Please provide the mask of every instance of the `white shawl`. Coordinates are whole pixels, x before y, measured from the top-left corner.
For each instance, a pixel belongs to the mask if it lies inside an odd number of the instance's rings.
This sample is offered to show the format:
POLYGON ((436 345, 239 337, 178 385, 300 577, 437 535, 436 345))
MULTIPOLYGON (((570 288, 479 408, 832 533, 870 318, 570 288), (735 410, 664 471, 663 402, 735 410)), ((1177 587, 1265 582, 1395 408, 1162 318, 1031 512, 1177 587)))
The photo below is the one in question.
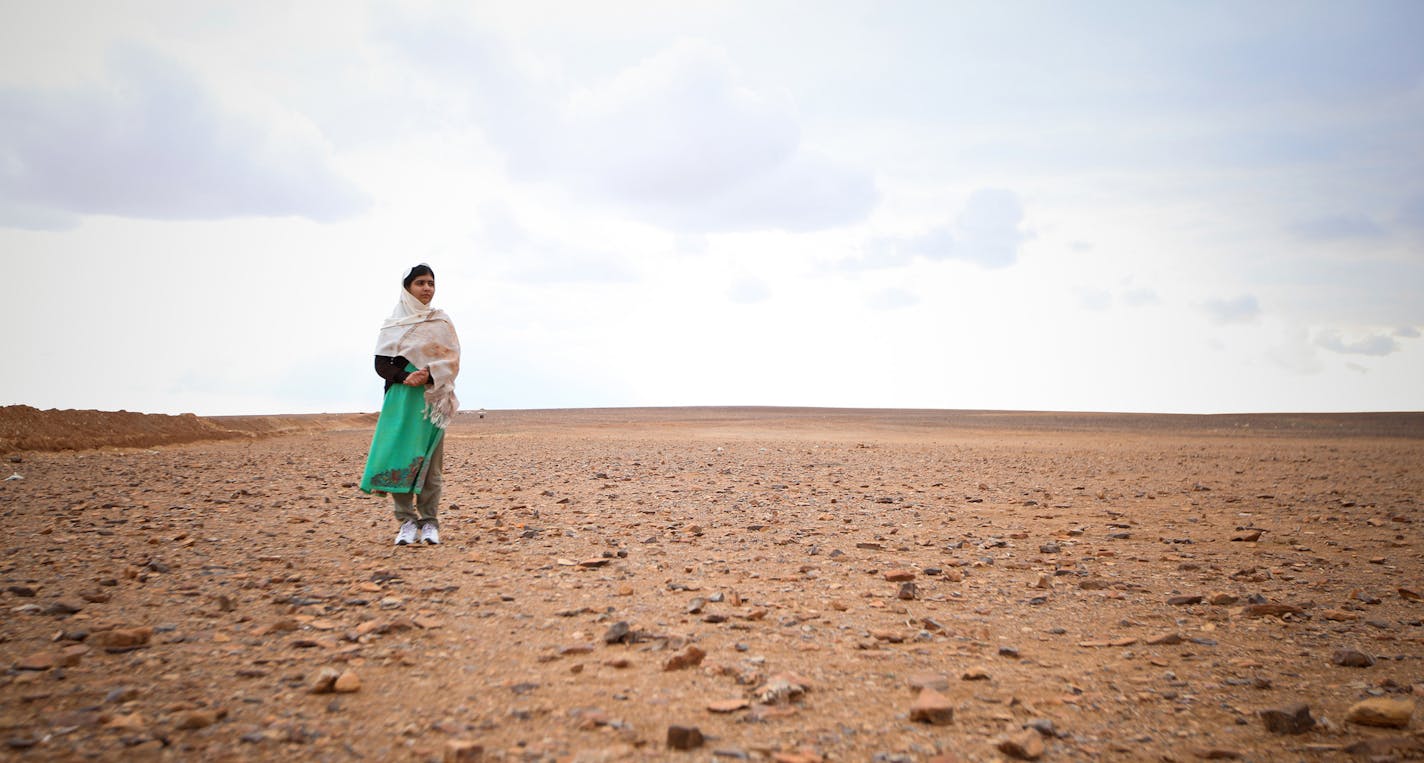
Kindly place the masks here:
POLYGON ((429 369, 433 383, 425 388, 425 416, 435 427, 445 428, 459 408, 454 386, 459 372, 460 354, 459 341, 451 319, 444 311, 423 304, 413 295, 402 287, 400 298, 394 310, 383 324, 379 333, 375 354, 390 357, 403 356, 419 369, 429 369))

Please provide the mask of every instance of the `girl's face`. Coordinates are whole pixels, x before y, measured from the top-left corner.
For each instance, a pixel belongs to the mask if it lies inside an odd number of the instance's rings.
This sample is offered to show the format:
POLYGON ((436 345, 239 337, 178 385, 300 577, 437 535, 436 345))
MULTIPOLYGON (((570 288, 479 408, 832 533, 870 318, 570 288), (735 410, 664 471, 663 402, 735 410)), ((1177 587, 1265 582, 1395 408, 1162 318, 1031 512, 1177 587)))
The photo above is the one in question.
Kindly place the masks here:
POLYGON ((434 277, 428 274, 424 274, 416 277, 409 286, 408 291, 420 301, 423 305, 428 305, 433 298, 435 291, 435 284, 434 277))

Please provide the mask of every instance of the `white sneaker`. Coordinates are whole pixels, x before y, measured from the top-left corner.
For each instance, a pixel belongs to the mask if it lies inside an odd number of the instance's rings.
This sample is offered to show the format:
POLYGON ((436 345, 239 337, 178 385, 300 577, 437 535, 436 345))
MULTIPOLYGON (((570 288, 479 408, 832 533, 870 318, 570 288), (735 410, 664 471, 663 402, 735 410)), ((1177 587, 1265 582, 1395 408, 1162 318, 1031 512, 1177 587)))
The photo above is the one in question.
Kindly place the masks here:
POLYGON ((425 523, 420 531, 420 540, 426 544, 437 545, 440 543, 440 539, 438 529, 433 523, 425 523))
POLYGON ((415 521, 406 521, 401 526, 395 540, 395 545, 401 546, 416 543, 417 527, 415 521))

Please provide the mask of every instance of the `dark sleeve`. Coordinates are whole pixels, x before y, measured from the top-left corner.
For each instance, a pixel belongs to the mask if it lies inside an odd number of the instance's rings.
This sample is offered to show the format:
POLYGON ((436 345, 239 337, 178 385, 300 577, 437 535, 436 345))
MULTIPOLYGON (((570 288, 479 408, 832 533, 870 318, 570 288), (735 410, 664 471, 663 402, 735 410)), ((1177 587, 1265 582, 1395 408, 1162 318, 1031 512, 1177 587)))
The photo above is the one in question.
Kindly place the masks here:
POLYGON ((387 389, 396 384, 403 383, 409 374, 404 370, 408 362, 402 355, 393 357, 376 355, 374 365, 376 373, 385 380, 387 389))

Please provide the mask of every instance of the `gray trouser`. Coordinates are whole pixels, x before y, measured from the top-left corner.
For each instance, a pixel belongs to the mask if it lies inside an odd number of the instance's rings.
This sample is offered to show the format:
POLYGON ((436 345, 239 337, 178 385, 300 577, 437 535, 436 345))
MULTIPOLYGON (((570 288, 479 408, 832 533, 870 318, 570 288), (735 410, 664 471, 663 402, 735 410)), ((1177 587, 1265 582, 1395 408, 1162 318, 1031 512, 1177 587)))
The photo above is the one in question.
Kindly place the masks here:
POLYGON ((442 473, 444 436, 442 435, 430 458, 424 481, 419 494, 405 493, 392 493, 395 517, 399 522, 415 521, 423 525, 428 523, 438 527, 437 511, 443 485, 442 473))

